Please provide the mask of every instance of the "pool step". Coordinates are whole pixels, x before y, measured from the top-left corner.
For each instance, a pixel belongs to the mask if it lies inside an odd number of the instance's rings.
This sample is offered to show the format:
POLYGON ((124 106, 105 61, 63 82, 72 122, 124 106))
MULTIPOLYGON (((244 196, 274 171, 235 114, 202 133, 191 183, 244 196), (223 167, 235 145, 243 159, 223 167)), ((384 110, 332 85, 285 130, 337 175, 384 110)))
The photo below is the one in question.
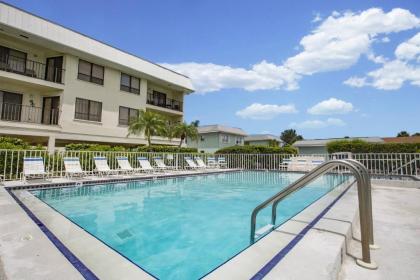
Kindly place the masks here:
POLYGON ((263 227, 256 231, 255 236, 255 238, 258 238, 272 230, 274 226, 273 224, 267 224, 267 225, 263 227))

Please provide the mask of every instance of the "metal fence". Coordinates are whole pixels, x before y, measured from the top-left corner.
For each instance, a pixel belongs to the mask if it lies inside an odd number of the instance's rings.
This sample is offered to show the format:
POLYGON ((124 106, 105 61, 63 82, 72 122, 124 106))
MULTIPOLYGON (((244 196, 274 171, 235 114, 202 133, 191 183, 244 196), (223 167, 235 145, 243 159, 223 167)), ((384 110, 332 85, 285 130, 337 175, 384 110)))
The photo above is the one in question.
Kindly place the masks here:
POLYGON ((111 169, 118 169, 117 156, 126 156, 134 169, 140 167, 138 162, 137 157, 146 157, 153 163, 153 157, 162 157, 167 165, 172 166, 178 169, 186 169, 186 164, 185 157, 193 157, 200 156, 206 163, 208 157, 225 158, 228 168, 237 168, 247 170, 287 170, 284 166, 284 160, 293 157, 303 157, 307 158, 314 157, 318 158, 322 157, 324 160, 347 158, 352 158, 360 162, 367 167, 371 175, 375 176, 420 177, 420 153, 414 153, 376 154, 372 153, 360 154, 356 154, 344 153, 340 154, 306 155, 274 154, 226 154, 222 155, 189 153, 162 153, 128 152, 80 151, 62 151, 51 154, 44 150, 0 150, 0 177, 4 180, 19 180, 23 169, 23 158, 28 157, 43 157, 46 170, 57 177, 63 176, 65 172, 63 160, 64 157, 79 157, 82 168, 86 171, 95 171, 95 166, 93 160, 94 156, 106 156, 111 169))

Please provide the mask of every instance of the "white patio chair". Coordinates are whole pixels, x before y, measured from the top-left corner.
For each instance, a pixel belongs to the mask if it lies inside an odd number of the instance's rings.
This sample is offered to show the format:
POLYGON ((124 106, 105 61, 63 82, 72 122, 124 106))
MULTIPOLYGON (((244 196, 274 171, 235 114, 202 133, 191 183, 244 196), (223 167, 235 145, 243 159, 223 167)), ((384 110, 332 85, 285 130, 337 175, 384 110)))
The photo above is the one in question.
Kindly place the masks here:
POLYGON ((167 166, 164 161, 162 157, 155 157, 153 158, 157 168, 160 170, 164 171, 165 170, 174 170, 175 168, 171 166, 167 166))
POLYGON ((287 170, 290 163, 291 163, 291 159, 289 158, 284 158, 280 164, 279 166, 280 170, 287 170))
POLYGON ((44 179, 50 175, 52 174, 50 173, 45 171, 44 161, 42 157, 24 157, 23 162, 23 171, 21 175, 24 182, 26 182, 29 177, 33 177, 42 178, 44 179))
POLYGON ((147 157, 138 157, 138 161, 140 165, 140 170, 147 173, 152 173, 156 171, 152 166, 149 161, 147 157))
POLYGON ((184 166, 188 169, 194 170, 198 170, 199 168, 199 167, 194 161, 191 157, 184 157, 185 162, 186 160, 187 166, 184 166))
POLYGON ((207 166, 201 158, 202 157, 195 157, 195 161, 196 161, 198 167, 200 168, 207 169, 211 167, 207 166))
POLYGON ((215 157, 208 157, 207 160, 207 166, 211 168, 218 168, 219 166, 217 162, 215 157))
POLYGON ((107 162, 107 158, 102 156, 98 156, 94 157, 94 162, 96 167, 96 171, 97 171, 99 175, 115 175, 119 173, 120 172, 119 170, 111 169, 110 168, 107 162))
POLYGON ((65 157, 63 158, 65 170, 65 176, 67 177, 80 176, 84 176, 91 173, 91 172, 86 171, 82 170, 82 169, 79 158, 77 157, 65 157))
POLYGON ((128 157, 122 156, 118 156, 120 157, 116 157, 120 172, 124 172, 128 174, 129 173, 138 173, 142 170, 139 168, 133 168, 130 163, 128 159, 128 157))
POLYGON ((218 157, 218 161, 217 161, 219 168, 227 168, 227 162, 225 157, 218 157))

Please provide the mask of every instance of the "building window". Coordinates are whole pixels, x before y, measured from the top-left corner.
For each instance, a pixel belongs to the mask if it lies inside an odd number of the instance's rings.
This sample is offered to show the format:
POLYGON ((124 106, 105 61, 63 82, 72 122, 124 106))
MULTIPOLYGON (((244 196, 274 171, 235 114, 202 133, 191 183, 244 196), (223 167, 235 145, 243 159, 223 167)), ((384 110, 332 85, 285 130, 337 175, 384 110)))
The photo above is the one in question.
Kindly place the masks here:
POLYGON ((125 126, 129 125, 130 121, 133 119, 137 118, 139 114, 139 110, 121 106, 119 108, 119 125, 123 125, 125 126))
POLYGON ((222 135, 222 143, 229 143, 229 136, 227 135, 222 135))
POLYGON ((121 73, 121 77, 120 88, 121 90, 137 94, 140 94, 140 79, 137 78, 123 73, 121 73))
POLYGON ((200 139, 203 143, 205 140, 204 136, 200 136, 200 139))
POLYGON ((243 138, 241 137, 237 137, 236 140, 236 144, 238 145, 242 144, 243 140, 243 138))
POLYGON ((79 61, 78 72, 78 79, 98 84, 103 85, 104 83, 104 67, 99 65, 94 64, 80 59, 79 61))
POLYGON ((99 102, 85 99, 77 98, 76 97, 75 110, 75 119, 85 120, 92 121, 101 122, 102 104, 103 103, 99 102))

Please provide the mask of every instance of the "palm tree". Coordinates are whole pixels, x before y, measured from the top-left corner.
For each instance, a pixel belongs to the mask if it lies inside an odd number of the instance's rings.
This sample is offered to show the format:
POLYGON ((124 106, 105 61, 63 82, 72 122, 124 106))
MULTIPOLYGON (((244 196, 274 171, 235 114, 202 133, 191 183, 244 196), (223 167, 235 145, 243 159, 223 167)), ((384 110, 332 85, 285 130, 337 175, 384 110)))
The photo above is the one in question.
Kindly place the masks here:
POLYGON ((183 143, 183 142, 186 138, 190 138, 194 140, 198 139, 198 131, 195 122, 188 124, 184 122, 178 124, 175 129, 176 133, 176 137, 177 135, 180 139, 179 147, 181 147, 183 143))
POLYGON ((169 120, 167 120, 166 119, 165 124, 162 128, 161 133, 161 135, 167 138, 171 141, 173 138, 177 137, 177 133, 176 129, 177 127, 177 123, 174 123, 169 120))
POLYGON ((131 119, 128 129, 128 136, 132 134, 137 135, 144 133, 147 138, 148 144, 150 147, 151 143, 151 136, 159 134, 162 130, 165 124, 164 118, 159 114, 154 112, 148 111, 140 110, 137 118, 131 119))
POLYGON ((299 140, 302 140, 303 138, 302 136, 297 134, 295 129, 287 129, 282 132, 280 137, 283 142, 285 142, 285 144, 291 145, 295 142, 299 140))

